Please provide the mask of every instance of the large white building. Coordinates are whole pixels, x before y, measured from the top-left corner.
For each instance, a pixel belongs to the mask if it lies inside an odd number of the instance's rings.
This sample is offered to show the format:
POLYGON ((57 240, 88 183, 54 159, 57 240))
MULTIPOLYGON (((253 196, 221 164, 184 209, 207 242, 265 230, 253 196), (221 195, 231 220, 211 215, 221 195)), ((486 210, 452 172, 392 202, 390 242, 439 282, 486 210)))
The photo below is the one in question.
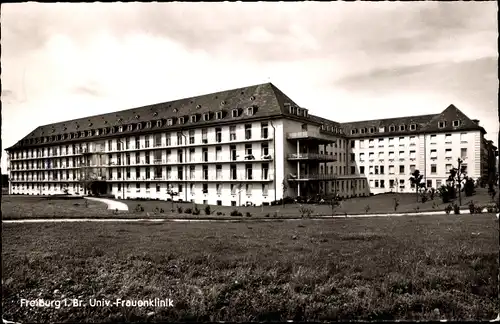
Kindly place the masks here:
POLYGON ((169 191, 175 192, 174 200, 191 201, 202 204, 237 205, 252 203, 257 205, 268 204, 285 196, 304 196, 337 193, 345 197, 390 191, 405 192, 412 191, 409 179, 411 171, 416 168, 423 172, 427 186, 437 187, 447 179, 447 170, 455 165, 458 157, 464 158, 470 176, 477 178, 488 173, 490 151, 496 148, 484 138, 485 131, 476 120, 471 120, 451 104, 441 114, 347 123, 339 123, 309 114, 308 110, 299 106, 271 83, 253 86, 47 125, 39 127, 7 150, 9 162, 9 194, 47 195, 65 193, 85 194, 90 184, 93 192, 111 194, 120 199, 148 198, 170 199, 169 191))

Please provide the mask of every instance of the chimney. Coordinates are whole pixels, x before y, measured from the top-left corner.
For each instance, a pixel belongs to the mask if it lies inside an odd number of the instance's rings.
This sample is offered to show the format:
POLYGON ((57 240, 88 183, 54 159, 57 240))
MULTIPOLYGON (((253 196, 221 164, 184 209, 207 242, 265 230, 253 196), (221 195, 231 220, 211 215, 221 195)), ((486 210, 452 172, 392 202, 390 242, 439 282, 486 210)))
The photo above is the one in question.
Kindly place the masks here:
POLYGON ((473 122, 477 125, 479 125, 479 123, 480 121, 476 119, 473 119, 472 122, 473 122))

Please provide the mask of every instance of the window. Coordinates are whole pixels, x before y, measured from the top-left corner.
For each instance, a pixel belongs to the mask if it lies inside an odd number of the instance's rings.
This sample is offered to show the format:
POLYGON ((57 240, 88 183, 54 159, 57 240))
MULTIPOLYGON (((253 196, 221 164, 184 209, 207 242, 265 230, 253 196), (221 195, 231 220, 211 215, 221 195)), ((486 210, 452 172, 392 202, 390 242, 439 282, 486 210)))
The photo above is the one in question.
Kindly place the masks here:
POLYGON ((179 117, 179 124, 184 124, 185 120, 184 121, 184 117, 179 117))
POLYGON ((246 113, 248 116, 252 116, 253 114, 253 109, 254 111, 253 107, 248 107, 246 111, 246 113))
POLYGON ((208 180, 208 167, 207 165, 203 165, 203 169, 202 167, 203 173, 203 180, 208 180))
POLYGON ((366 128, 361 128, 360 131, 361 134, 365 134, 366 132, 366 128))
POLYGON ((222 192, 222 185, 220 184, 216 184, 216 192, 219 196, 222 192))
POLYGON ((410 146, 415 146, 416 144, 416 136, 410 136, 410 146))
POLYGON ((467 133, 461 133, 460 135, 460 139, 461 143, 467 143, 467 133))
POLYGON ((245 144, 245 152, 246 156, 248 156, 252 155, 252 144, 245 144))
POLYGON ((468 164, 464 163, 460 165, 462 166, 461 167, 462 173, 467 173, 467 165, 468 164))
POLYGON ((365 172, 365 167, 364 166, 360 166, 360 174, 364 174, 365 172))
POLYGON ((222 165, 216 165, 216 179, 222 179, 222 165))
POLYGON ((251 139, 252 135, 252 125, 250 124, 245 124, 245 139, 247 140, 251 139))
POLYGON ((182 142, 183 134, 179 132, 177 134, 177 145, 182 145, 183 141, 182 142))
POLYGON ((375 140, 371 139, 369 141, 369 147, 372 148, 374 147, 374 141, 375 140))
POLYGON ((151 128, 151 122, 147 122, 146 124, 146 128, 151 128))
POLYGON ((350 141, 350 146, 351 148, 355 148, 355 141, 350 141))
POLYGON ((416 131, 417 125, 416 124, 410 124, 410 130, 414 131, 415 129, 416 131))
POLYGON ((246 173, 246 178, 247 180, 251 180, 253 179, 252 174, 252 164, 247 164, 245 165, 246 173))
POLYGON ((396 128, 394 125, 392 125, 389 127, 389 131, 391 132, 394 132, 396 128))
POLYGON ((218 111, 217 113, 216 111, 216 119, 222 119, 222 111, 218 111))
POLYGON ((445 128, 446 126, 446 121, 439 121, 438 124, 438 128, 445 128))
POLYGON ((384 159, 384 152, 382 151, 383 152, 379 152, 378 157, 380 159, 384 159))
POLYGON ((355 160, 355 154, 354 153, 350 153, 350 158, 351 162, 354 162, 355 160))
MULTIPOLYGON (((369 174, 374 174, 374 166, 369 166, 369 174)), ((377 171, 378 173, 378 168, 377 171)))
POLYGON ((204 162, 208 162, 208 148, 203 148, 202 151, 203 160, 204 162))
POLYGON ((448 173, 452 168, 452 164, 446 164, 445 167, 446 172, 448 173))
MULTIPOLYGON (((233 184, 232 183, 230 187, 231 189, 231 194, 234 195, 236 194, 236 186, 233 184)), ((235 204, 233 206, 237 205, 236 204, 236 201, 235 203, 234 201, 235 204)))
POLYGON ((355 167, 353 166, 350 167, 351 171, 351 175, 354 175, 355 173, 355 167))
POLYGON ((431 149, 430 154, 430 158, 433 159, 437 159, 437 150, 435 149, 431 149))
POLYGON ((381 133, 385 132, 385 127, 379 127, 379 132, 381 133))
POLYGON ((437 165, 435 164, 431 164, 431 174, 436 174, 437 172, 437 165))
POLYGON ((393 147, 394 145, 394 138, 389 138, 389 147, 393 147))
POLYGON ((251 196, 252 194, 253 187, 252 184, 246 184, 246 192, 247 196, 251 196))
POLYGON ((195 142, 195 131, 193 130, 189 130, 189 144, 194 144, 195 142))
POLYGON ((389 159, 392 160, 395 158, 395 154, 394 151, 390 151, 392 152, 389 152, 389 159))
POLYGON ((145 148, 149 148, 150 144, 150 141, 149 136, 145 136, 145 148))
POLYGON ((360 148, 365 148, 365 141, 364 140, 360 140, 360 148))
POLYGON ((268 137, 268 123, 266 122, 262 122, 261 125, 261 138, 267 139, 268 137))
POLYGON ((452 149, 445 149, 445 157, 447 158, 451 158, 452 156, 452 149))
POLYGON ((202 143, 204 144, 208 143, 208 139, 207 137, 208 131, 205 127, 203 130, 202 128, 202 143))
POLYGON ((238 109, 233 109, 232 112, 232 117, 238 117, 239 113, 238 115, 238 109))
POLYGON ((452 143, 452 138, 451 136, 453 135, 449 134, 445 134, 445 143, 448 144, 452 143))
POLYGON ((365 157, 365 153, 360 153, 359 155, 359 159, 362 163, 364 161, 365 157))
POLYGON ((232 141, 236 140, 236 126, 230 126, 230 140, 232 141))
POLYGON ((204 113, 203 117, 204 121, 209 121, 210 119, 210 114, 208 113, 204 113))
POLYGON ((219 127, 218 126, 215 130, 215 141, 218 143, 222 142, 222 129, 219 127))
POLYGON ((197 115, 192 115, 190 119, 190 120, 192 123, 197 122, 197 115))
POLYGON ((267 196, 268 194, 268 184, 262 184, 262 194, 263 196, 267 196))
POLYGON ((168 133, 166 135, 166 146, 171 146, 171 135, 172 134, 168 133))
POLYGON ((160 188, 161 188, 160 184, 156 184, 156 192, 160 192, 160 188))
POLYGON ((460 155, 462 160, 466 159, 467 157, 467 148, 461 148, 461 155, 460 155))
POLYGON ((435 135, 430 135, 430 144, 436 144, 436 140, 437 136, 435 135))
POLYGON ((399 168, 399 172, 400 174, 404 174, 405 172, 405 166, 404 165, 400 165, 399 168))
POLYGON ((357 133, 357 129, 352 129, 351 132, 351 134, 356 134, 357 133))
POLYGON ((171 119, 167 119, 167 126, 172 126, 173 124, 173 119, 169 118, 171 119))
POLYGON ((378 141, 378 145, 379 147, 383 147, 384 146, 384 142, 383 138, 379 138, 378 141))
POLYGON ((405 127, 407 126, 404 125, 400 125, 399 127, 399 131, 405 131, 405 127))
POLYGON ((390 165, 389 168, 389 174, 391 175, 395 173, 394 168, 396 168, 392 165, 390 165))
POLYGON ((415 171, 416 167, 415 165, 410 165, 410 172, 413 173, 415 171))
POLYGON ((370 127, 369 130, 370 133, 374 133, 375 132, 375 128, 374 127, 370 127))
POLYGON ((454 120, 453 123, 453 127, 459 127, 460 125, 460 120, 454 120))
POLYGON ((412 160, 416 159, 416 151, 412 150, 411 152, 410 150, 410 159, 414 159, 412 160))
POLYGON ((160 147, 162 143, 161 142, 161 134, 155 134, 154 139, 154 143, 155 147, 160 147))
POLYGON ((374 154, 375 153, 371 152, 369 154, 369 160, 373 160, 374 158, 374 154))

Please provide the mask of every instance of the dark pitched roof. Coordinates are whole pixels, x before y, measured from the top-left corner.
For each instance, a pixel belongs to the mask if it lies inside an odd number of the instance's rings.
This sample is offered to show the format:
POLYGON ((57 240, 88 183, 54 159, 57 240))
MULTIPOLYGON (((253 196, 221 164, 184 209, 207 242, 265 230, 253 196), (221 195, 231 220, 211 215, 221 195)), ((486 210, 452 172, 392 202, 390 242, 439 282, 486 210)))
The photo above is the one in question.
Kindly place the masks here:
POLYGON ((344 128, 347 135, 354 138, 373 137, 380 136, 379 128, 384 127, 385 129, 383 134, 388 136, 392 135, 396 136, 400 136, 423 133, 446 132, 455 131, 478 130, 485 132, 483 128, 470 119, 457 108, 453 105, 449 105, 444 111, 439 114, 411 116, 385 119, 350 122, 341 124, 344 128), (441 121, 447 121, 446 127, 440 128, 438 124, 441 121), (460 120, 460 126, 454 128, 453 123, 456 120, 460 120), (410 125, 416 125, 415 129, 411 131, 410 125), (395 126, 395 131, 390 131, 391 126, 395 126), (370 128, 374 128, 374 132, 370 134, 370 128), (404 130, 400 130, 401 125, 405 126, 404 130), (357 130, 357 133, 352 134, 353 129, 357 130), (361 129, 366 129, 365 133, 361 133, 361 129))
MULTIPOLYGON (((186 122, 182 127, 194 126, 189 122, 189 116, 196 114, 202 115, 207 112, 226 111, 228 116, 233 120, 275 116, 283 114, 285 102, 295 103, 278 89, 270 83, 256 85, 187 98, 109 113, 82 118, 40 126, 31 132, 11 148, 19 146, 25 140, 47 136, 72 133, 99 129, 114 126, 125 125, 171 118, 186 117, 186 122), (231 110, 237 108, 246 108, 251 106, 256 107, 254 115, 250 117, 243 113, 238 117, 232 117, 231 110)), ((216 124, 222 121, 213 119, 209 121, 204 121, 201 117, 195 125, 216 124)), ((170 128, 177 129, 181 126, 164 126, 165 131, 170 128)))

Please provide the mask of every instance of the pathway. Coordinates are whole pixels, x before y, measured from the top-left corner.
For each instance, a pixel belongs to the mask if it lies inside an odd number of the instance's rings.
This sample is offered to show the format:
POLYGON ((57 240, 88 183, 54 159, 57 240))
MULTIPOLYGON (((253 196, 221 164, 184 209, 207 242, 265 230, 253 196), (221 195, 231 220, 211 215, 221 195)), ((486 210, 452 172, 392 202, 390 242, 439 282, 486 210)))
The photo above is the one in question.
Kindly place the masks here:
POLYGON ((84 197, 85 199, 97 201, 104 203, 108 205, 108 209, 112 210, 127 211, 129 210, 127 205, 124 203, 108 199, 102 198, 88 197, 84 197))

